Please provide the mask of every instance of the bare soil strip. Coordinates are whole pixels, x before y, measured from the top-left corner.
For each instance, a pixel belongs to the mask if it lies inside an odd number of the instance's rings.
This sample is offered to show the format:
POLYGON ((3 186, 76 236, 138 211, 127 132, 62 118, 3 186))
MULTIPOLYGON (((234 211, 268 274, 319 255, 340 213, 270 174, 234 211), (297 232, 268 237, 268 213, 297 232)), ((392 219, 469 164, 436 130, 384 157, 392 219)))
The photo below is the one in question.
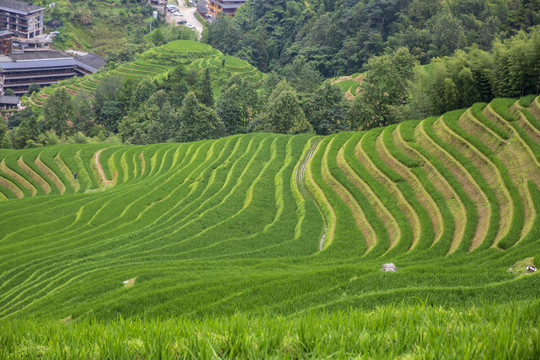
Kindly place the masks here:
POLYGON ((23 186, 27 189, 29 190, 33 197, 37 194, 37 189, 29 182, 23 177, 11 169, 5 164, 4 158, 0 164, 0 170, 17 181, 23 186))
POLYGON ((144 157, 144 153, 145 152, 141 151, 139 158, 141 162, 141 170, 140 175, 142 176, 144 174, 146 166, 146 162, 144 157))
POLYGON ((380 199, 356 172, 349 165, 344 155, 344 146, 338 151, 338 165, 347 178, 360 190, 374 209, 388 231, 390 244, 388 250, 392 249, 397 243, 401 235, 401 231, 396 220, 380 199))
MULTIPOLYGON (((480 196, 482 198, 480 189, 470 180, 470 176, 453 157, 444 150, 427 135, 421 123, 415 130, 415 136, 418 142, 423 148, 427 149, 444 164, 445 164, 448 168, 462 185, 468 195, 471 193, 476 197, 480 196)), ((457 250, 463 238, 467 220, 466 217, 466 212, 462 201, 457 194, 452 190, 456 197, 454 198, 458 203, 452 199, 449 199, 448 204, 450 209, 454 215, 453 206, 463 207, 463 214, 460 216, 454 216, 455 224, 455 229, 454 236, 448 254, 450 254, 457 250)), ((484 204, 487 200, 483 196, 484 204)), ((452 186, 447 182, 449 189, 452 186)))
POLYGON ((65 186, 58 176, 40 160, 40 156, 38 155, 34 161, 37 167, 53 182, 62 195, 65 191, 65 186))
MULTIPOLYGON (((334 138, 326 148, 321 167, 323 179, 338 195, 349 208, 353 216, 356 225, 362 234, 366 242, 367 247, 366 252, 370 250, 376 243, 377 239, 374 230, 367 220, 363 211, 350 192, 338 181, 333 177, 328 167, 328 152, 334 140, 334 138)), ((338 154, 337 162, 343 161, 338 154)), ((343 155, 343 147, 339 150, 343 155)))
POLYGON ((14 184, 10 181, 0 176, 0 185, 1 185, 7 188, 19 199, 23 197, 23 192, 14 184))
POLYGON ((415 246, 420 235, 420 222, 418 216, 394 182, 387 177, 372 161, 370 157, 365 152, 362 147, 364 136, 358 143, 355 149, 355 154, 360 161, 377 181, 383 185, 394 197, 398 206, 402 213, 406 216, 408 221, 411 225, 413 240, 409 247, 409 251, 415 246))
POLYGON ((104 186, 109 186, 113 184, 113 180, 107 180, 100 162, 99 161, 99 156, 104 149, 99 149, 94 155, 94 163, 99 175, 99 178, 104 186))
POLYGON ((46 181, 38 174, 25 163, 23 158, 19 156, 18 163, 18 164, 23 171, 25 172, 33 179, 38 183, 43 190, 45 194, 49 194, 51 190, 50 186, 47 181, 46 181))
POLYGON ((60 156, 59 152, 56 157, 54 159, 60 169, 70 184, 74 191, 74 192, 78 192, 80 188, 80 184, 78 180, 75 179, 74 174, 72 174, 70 169, 69 168, 65 163, 60 156))
MULTIPOLYGON (((443 224, 443 218, 436 204, 416 177, 409 168, 393 157, 386 147, 382 138, 382 136, 380 136, 376 143, 376 148, 382 160, 390 167, 406 180, 405 181, 411 185, 415 192, 415 196, 420 203, 427 211, 434 229, 434 236, 433 243, 437 242, 442 234, 443 224)), ((394 134, 398 131, 392 131, 392 137, 394 138, 394 134)), ((398 143, 397 145, 394 139, 394 144, 399 148, 398 143)))

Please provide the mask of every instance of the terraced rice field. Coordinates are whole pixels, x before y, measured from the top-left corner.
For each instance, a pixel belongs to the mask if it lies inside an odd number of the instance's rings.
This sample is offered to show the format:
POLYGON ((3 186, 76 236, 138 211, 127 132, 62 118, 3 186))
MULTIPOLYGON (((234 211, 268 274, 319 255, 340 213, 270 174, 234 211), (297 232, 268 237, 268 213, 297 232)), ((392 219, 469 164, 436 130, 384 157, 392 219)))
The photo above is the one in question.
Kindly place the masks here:
MULTIPOLYGON (((211 78, 216 89, 215 93, 219 96, 219 87, 225 84, 228 78, 236 73, 253 82, 257 82, 265 76, 254 67, 241 59, 231 56, 225 56, 219 51, 208 45, 194 41, 182 40, 177 40, 156 48, 151 49, 140 55, 135 61, 123 64, 114 69, 70 80, 68 85, 63 85, 70 94, 83 93, 92 94, 104 77, 111 76, 117 77, 123 80, 131 80, 140 81, 146 79, 156 79, 166 76, 168 71, 181 64, 192 69, 202 72, 207 68, 211 70, 211 78), (222 59, 226 59, 225 66, 222 67, 222 59)), ((52 93, 53 88, 45 88, 32 99, 35 106, 43 106, 47 97, 52 93)))
POLYGON ((532 264, 540 258, 540 103, 537 97, 530 105, 504 99, 420 121, 413 121, 365 132, 349 132, 326 137, 249 134, 193 143, 139 146, 67 145, 20 151, 0 150, 0 322, 28 316, 57 319, 93 316, 102 319, 129 317, 227 315, 235 313, 297 315, 324 310, 369 309, 394 303, 463 306, 480 303, 504 303, 539 297, 539 274, 519 276, 507 270, 519 261, 532 264), (381 264, 390 261, 397 265, 398 273, 381 273, 381 264))

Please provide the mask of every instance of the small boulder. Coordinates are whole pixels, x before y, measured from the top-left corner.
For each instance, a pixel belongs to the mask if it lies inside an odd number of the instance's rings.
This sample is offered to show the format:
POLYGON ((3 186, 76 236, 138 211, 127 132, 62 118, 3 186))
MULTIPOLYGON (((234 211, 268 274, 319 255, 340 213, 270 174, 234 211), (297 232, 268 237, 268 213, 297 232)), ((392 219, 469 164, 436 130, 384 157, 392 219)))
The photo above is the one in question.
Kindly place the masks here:
POLYGON ((392 263, 385 263, 384 265, 383 263, 381 270, 384 272, 397 272, 397 270, 396 266, 392 263))
POLYGON ((529 273, 533 273, 537 271, 537 268, 535 266, 531 265, 526 267, 526 272, 529 273))

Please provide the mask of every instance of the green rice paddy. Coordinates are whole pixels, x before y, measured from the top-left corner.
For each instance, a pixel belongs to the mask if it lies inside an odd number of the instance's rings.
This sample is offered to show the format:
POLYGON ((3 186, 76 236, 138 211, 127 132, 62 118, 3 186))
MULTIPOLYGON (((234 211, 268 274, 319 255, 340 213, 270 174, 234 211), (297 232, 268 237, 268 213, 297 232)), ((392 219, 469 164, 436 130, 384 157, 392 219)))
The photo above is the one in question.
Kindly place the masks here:
POLYGON ((537 359, 540 354, 539 312, 540 276, 524 270, 540 260, 540 128, 540 103, 538 98, 525 101, 503 99, 421 121, 412 121, 364 132, 346 132, 322 138, 306 135, 249 134, 193 143, 172 143, 141 146, 109 146, 102 144, 64 145, 36 149, 0 150, 0 357, 15 358, 429 358, 504 358, 537 359), (394 262, 397 273, 384 273, 380 269, 385 262, 394 262))

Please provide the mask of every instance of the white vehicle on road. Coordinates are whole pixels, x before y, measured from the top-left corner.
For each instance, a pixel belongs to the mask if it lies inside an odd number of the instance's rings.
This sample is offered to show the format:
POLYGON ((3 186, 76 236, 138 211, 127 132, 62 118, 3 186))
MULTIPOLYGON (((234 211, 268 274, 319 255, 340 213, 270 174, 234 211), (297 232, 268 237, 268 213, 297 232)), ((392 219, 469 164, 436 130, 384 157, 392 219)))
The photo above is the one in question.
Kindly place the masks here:
POLYGON ((189 23, 187 23, 186 26, 191 29, 195 28, 194 27, 194 25, 189 23))

